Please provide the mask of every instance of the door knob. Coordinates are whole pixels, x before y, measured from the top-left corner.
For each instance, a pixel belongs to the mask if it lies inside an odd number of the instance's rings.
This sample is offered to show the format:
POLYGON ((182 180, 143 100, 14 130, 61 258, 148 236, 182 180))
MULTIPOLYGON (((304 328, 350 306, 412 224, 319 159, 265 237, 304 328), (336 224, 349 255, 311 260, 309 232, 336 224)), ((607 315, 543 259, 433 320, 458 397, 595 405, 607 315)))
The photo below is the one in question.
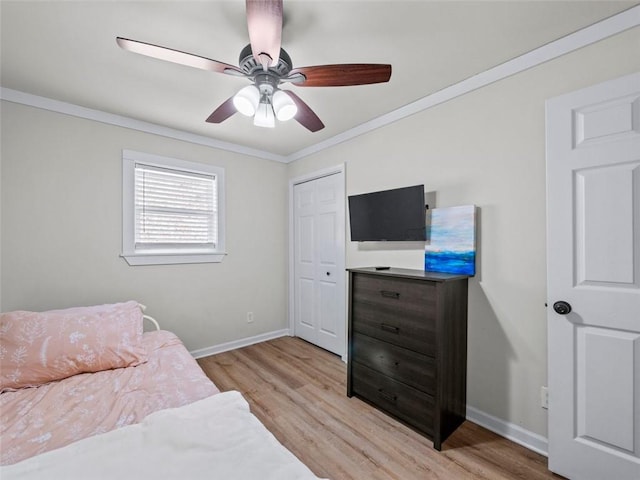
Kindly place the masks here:
POLYGON ((570 304, 568 302, 564 301, 558 301, 553 304, 553 308, 555 312, 561 315, 565 315, 571 312, 572 308, 570 304))

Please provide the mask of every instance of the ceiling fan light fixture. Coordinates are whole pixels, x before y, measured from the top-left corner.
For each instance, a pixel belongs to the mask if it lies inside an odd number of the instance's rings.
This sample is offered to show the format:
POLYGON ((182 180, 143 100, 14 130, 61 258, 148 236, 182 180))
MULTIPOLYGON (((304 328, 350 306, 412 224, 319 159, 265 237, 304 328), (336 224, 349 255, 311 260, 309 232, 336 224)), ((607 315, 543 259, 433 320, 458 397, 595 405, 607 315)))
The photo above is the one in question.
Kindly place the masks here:
POLYGON ((207 117, 206 123, 220 124, 237 112, 254 118, 254 126, 275 127, 275 117, 280 121, 286 121, 292 118, 312 133, 324 129, 324 124, 311 108, 297 94, 290 90, 280 91, 278 87, 281 83, 288 82, 301 87, 324 87, 366 85, 388 82, 393 68, 387 64, 368 64, 360 63, 319 65, 294 68, 290 57, 281 45, 282 36, 283 0, 246 0, 246 10, 249 44, 241 50, 238 67, 226 63, 174 49, 116 36, 117 43, 122 49, 157 59, 200 69, 241 77, 251 81, 252 85, 245 87, 235 95, 227 99, 207 117))
POLYGON ((257 110, 254 117, 254 122, 253 122, 255 126, 271 128, 275 128, 275 118, 272 106, 266 102, 261 102, 258 106, 257 110))
POLYGON ((259 106, 260 97, 260 93, 258 89, 255 85, 248 85, 240 90, 233 98, 233 104, 237 111, 246 116, 253 116, 256 112, 259 106))
POLYGON ((294 118, 297 113, 297 106, 290 96, 281 90, 277 90, 273 96, 273 109, 278 120, 281 121, 286 121, 294 118))

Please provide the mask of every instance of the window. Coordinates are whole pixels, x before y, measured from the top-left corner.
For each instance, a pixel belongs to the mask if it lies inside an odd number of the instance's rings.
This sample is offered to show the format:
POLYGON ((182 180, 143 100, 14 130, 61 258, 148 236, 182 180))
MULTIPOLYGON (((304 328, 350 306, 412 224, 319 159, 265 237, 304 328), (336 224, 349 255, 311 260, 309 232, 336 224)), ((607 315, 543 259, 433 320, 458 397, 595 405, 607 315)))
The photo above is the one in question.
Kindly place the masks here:
POLYGON ((224 169, 204 164, 195 163, 131 151, 123 150, 123 256, 130 265, 221 262, 224 256, 224 169))

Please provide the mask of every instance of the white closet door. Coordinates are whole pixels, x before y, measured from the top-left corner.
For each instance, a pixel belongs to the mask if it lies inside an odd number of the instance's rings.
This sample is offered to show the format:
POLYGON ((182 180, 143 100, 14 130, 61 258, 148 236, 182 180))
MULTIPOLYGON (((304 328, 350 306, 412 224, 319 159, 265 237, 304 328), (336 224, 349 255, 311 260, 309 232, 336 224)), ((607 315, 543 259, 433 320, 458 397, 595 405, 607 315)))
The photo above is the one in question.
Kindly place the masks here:
POLYGON ((345 354, 346 334, 344 268, 343 262, 344 238, 344 193, 343 176, 338 173, 302 183, 294 186, 294 296, 294 321, 295 335, 341 356, 345 354))

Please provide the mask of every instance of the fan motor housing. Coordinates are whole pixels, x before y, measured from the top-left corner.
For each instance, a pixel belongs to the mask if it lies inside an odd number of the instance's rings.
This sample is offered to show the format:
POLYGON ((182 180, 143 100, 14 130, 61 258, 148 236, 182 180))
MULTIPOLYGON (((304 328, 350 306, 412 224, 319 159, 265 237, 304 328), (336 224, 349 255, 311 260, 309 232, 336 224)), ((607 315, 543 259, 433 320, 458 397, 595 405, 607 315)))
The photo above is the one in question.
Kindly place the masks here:
MULTIPOLYGON (((239 58, 239 67, 247 76, 253 76, 260 71, 264 71, 263 67, 253 56, 251 46, 249 43, 241 52, 239 58)), ((280 78, 286 77, 292 69, 292 62, 290 57, 285 50, 281 48, 278 63, 276 66, 269 67, 268 72, 280 78)))

